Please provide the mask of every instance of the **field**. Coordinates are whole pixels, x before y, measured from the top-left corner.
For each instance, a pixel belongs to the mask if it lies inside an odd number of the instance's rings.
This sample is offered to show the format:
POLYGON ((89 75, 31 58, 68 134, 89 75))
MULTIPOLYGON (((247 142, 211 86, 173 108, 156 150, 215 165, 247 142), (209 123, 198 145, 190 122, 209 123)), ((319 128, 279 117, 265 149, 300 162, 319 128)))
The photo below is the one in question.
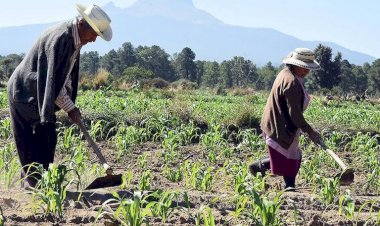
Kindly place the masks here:
POLYGON ((340 156, 355 172, 355 182, 348 186, 340 185, 334 175, 341 171, 339 167, 327 153, 310 142, 306 136, 301 137, 303 160, 300 172, 296 182, 297 192, 283 192, 283 179, 269 174, 253 176, 248 171, 248 164, 266 155, 266 148, 259 130, 259 123, 267 94, 248 90, 232 90, 217 96, 211 91, 176 91, 156 90, 124 92, 104 89, 80 92, 77 103, 82 111, 90 135, 94 138, 117 173, 123 173, 123 184, 119 187, 87 191, 82 190, 95 178, 106 174, 76 126, 62 112, 58 113, 58 129, 59 135, 55 161, 47 172, 41 172, 45 181, 39 190, 21 190, 20 169, 11 134, 5 91, 0 93, 0 137, 1 141, 0 162, 0 225, 5 221, 5 225, 227 225, 380 225, 380 160, 379 151, 380 105, 375 101, 352 102, 336 100, 326 102, 320 97, 314 97, 310 107, 305 114, 308 121, 323 134, 326 144, 340 156))

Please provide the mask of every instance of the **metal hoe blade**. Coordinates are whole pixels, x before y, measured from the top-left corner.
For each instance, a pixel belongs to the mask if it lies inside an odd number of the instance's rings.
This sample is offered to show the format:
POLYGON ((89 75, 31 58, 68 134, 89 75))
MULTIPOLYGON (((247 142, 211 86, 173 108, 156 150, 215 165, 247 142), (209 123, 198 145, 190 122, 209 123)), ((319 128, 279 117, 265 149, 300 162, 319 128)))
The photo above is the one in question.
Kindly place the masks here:
POLYGON ((343 171, 343 172, 336 175, 335 177, 340 179, 339 180, 341 185, 349 185, 353 183, 354 181, 354 170, 351 168, 347 168, 347 169, 343 171))
POLYGON ((116 174, 118 175, 109 175, 102 177, 97 178, 89 185, 84 189, 86 190, 95 189, 109 187, 118 186, 122 184, 122 175, 120 174, 116 174))

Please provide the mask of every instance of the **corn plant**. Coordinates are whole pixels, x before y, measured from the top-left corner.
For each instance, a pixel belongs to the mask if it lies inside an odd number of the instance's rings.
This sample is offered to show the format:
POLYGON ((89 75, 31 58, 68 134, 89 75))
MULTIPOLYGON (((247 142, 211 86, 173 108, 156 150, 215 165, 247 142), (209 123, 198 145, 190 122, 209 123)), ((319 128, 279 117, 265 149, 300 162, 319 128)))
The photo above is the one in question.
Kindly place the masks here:
POLYGON ((58 137, 62 138, 62 142, 60 142, 63 152, 64 153, 70 153, 71 150, 79 143, 79 139, 75 132, 75 128, 76 127, 72 126, 67 128, 65 127, 64 126, 63 131, 59 132, 58 137))
POLYGON ((122 184, 120 186, 121 189, 126 189, 131 183, 133 176, 133 172, 134 171, 131 170, 127 171, 128 172, 122 174, 122 184))
POLYGON ((175 167, 173 168, 166 165, 165 166, 162 173, 169 181, 173 182, 177 182, 182 181, 184 173, 184 167, 182 164, 178 167, 175 167))
POLYGON ((106 201, 102 204, 102 208, 99 210, 98 215, 96 221, 105 215, 109 215, 121 225, 128 226, 139 226, 143 224, 149 225, 149 220, 147 217, 150 212, 142 207, 148 202, 142 197, 141 192, 135 191, 132 199, 125 199, 119 196, 119 194, 115 192, 111 194, 115 197, 106 201), (118 205, 117 209, 114 212, 109 206, 110 204, 114 204, 118 205))
POLYGON ((246 194, 249 190, 254 189, 257 191, 261 192, 265 191, 265 177, 260 174, 255 175, 257 176, 252 176, 248 171, 248 167, 246 163, 239 162, 237 163, 232 165, 227 173, 231 174, 233 176, 234 180, 235 194, 246 194))
POLYGON ((9 162, 5 163, 4 168, 4 177, 6 188, 9 189, 12 185, 13 184, 15 175, 20 172, 21 167, 17 156, 14 156, 12 160, 9 162))
POLYGON ((138 159, 139 165, 142 170, 146 169, 147 165, 147 154, 145 153, 142 155, 138 156, 138 159))
POLYGON ((196 220, 196 224, 197 226, 201 225, 203 219, 203 225, 206 226, 215 226, 215 220, 213 215, 212 212, 211 208, 207 206, 201 206, 198 211, 197 214, 196 220))
POLYGON ((217 150, 222 149, 222 148, 227 146, 227 142, 224 138, 227 132, 226 129, 215 123, 211 123, 211 125, 210 132, 209 130, 206 134, 202 134, 200 138, 200 142, 204 148, 204 155, 209 161, 209 162, 213 163, 216 161, 217 151, 217 150))
POLYGON ((180 144, 183 145, 187 145, 192 143, 198 138, 200 133, 200 129, 194 125, 193 121, 189 121, 191 122, 188 124, 181 124, 178 134, 180 138, 180 144))
POLYGON ((186 172, 188 173, 189 177, 185 179, 186 185, 186 186, 190 186, 198 190, 202 191, 206 191, 211 190, 212 186, 213 176, 212 172, 213 168, 211 167, 205 168, 207 167, 202 164, 203 163, 199 161, 192 164, 187 165, 186 172))
POLYGON ((238 134, 238 138, 242 140, 242 144, 249 148, 250 150, 255 152, 256 154, 258 151, 265 150, 265 142, 262 136, 258 135, 257 134, 256 130, 250 129, 246 129, 248 130, 240 130, 238 134))
POLYGON ((347 219, 352 220, 353 220, 355 211, 355 203, 351 196, 351 194, 350 190, 345 190, 344 194, 342 194, 339 198, 339 214, 343 214, 347 219))
POLYGON ((282 198, 283 191, 274 194, 273 200, 269 200, 269 195, 272 193, 268 193, 260 196, 253 188, 248 194, 252 201, 251 202, 250 208, 247 209, 247 216, 253 221, 254 225, 271 226, 282 225, 282 220, 279 215, 279 210, 282 205, 284 201, 282 198))
POLYGON ((45 213, 51 213, 56 214, 60 217, 64 216, 63 215, 63 203, 66 198, 66 193, 68 188, 72 181, 67 181, 66 176, 69 171, 65 165, 58 165, 58 166, 53 163, 50 163, 47 171, 44 170, 41 165, 38 166, 38 170, 42 178, 38 181, 36 190, 34 190, 33 199, 35 202, 37 197, 39 200, 36 202, 39 204, 45 204, 46 206, 45 213))
POLYGON ((104 138, 104 131, 105 125, 104 127, 105 121, 103 120, 99 120, 95 122, 91 121, 91 129, 89 131, 90 136, 96 141, 104 138))
POLYGON ((11 122, 9 117, 5 118, 1 120, 0 121, 0 138, 4 139, 8 139, 11 138, 12 135, 11 130, 12 132, 11 127, 11 122))
POLYGON ((247 195, 243 194, 244 195, 236 194, 234 198, 234 201, 235 207, 234 211, 230 213, 235 219, 237 219, 246 211, 248 200, 249 202, 249 197, 247 195))
POLYGON ((151 210, 153 217, 157 217, 157 216, 161 217, 163 223, 165 223, 169 216, 172 211, 173 211, 172 204, 174 198, 178 198, 178 194, 177 192, 173 192, 167 191, 163 192, 162 190, 159 190, 148 196, 158 199, 158 201, 151 202, 147 204, 146 208, 151 210))
MULTIPOLYGON (((356 222, 357 224, 360 218, 360 216, 364 208, 365 209, 368 205, 369 207, 369 213, 371 217, 368 221, 372 220, 372 216, 373 208, 375 204, 379 204, 376 201, 372 200, 368 200, 365 202, 359 207, 356 218, 356 222)), ((377 218, 376 221, 379 221, 379 214, 377 214, 377 218)), ((372 225, 371 223, 370 225, 372 225)))
POLYGON ((0 226, 4 226, 5 222, 5 218, 2 211, 1 206, 0 209, 0 226))
POLYGON ((337 178, 334 179, 330 178, 325 178, 318 176, 320 175, 315 175, 316 179, 317 184, 318 182, 319 188, 319 195, 322 201, 327 205, 328 205, 334 202, 334 198, 339 194, 339 179, 337 178))
POLYGON ((164 163, 166 164, 174 160, 179 155, 178 151, 179 147, 178 135, 173 131, 168 131, 168 132, 165 136, 162 142, 162 147, 164 148, 163 155, 164 159, 164 163))
POLYGON ((146 129, 142 128, 139 128, 135 126, 127 126, 127 128, 124 124, 120 124, 122 125, 119 125, 118 129, 113 139, 116 146, 117 152, 117 159, 119 159, 124 155, 129 154, 129 148, 142 143, 148 140, 149 136, 150 135, 146 134, 146 129))
POLYGON ((139 181, 138 188, 139 186, 139 190, 149 190, 151 185, 150 183, 152 175, 152 174, 150 170, 147 170, 143 172, 139 181))

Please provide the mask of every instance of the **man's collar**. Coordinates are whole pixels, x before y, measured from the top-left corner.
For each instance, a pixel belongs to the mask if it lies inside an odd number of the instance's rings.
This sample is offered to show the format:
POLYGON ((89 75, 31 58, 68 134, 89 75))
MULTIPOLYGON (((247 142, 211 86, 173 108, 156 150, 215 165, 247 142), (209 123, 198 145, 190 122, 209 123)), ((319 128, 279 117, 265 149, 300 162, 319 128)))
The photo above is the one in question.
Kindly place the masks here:
POLYGON ((80 48, 82 46, 78 30, 78 26, 77 24, 78 20, 77 18, 73 20, 73 26, 72 33, 74 40, 74 44, 76 49, 80 48))

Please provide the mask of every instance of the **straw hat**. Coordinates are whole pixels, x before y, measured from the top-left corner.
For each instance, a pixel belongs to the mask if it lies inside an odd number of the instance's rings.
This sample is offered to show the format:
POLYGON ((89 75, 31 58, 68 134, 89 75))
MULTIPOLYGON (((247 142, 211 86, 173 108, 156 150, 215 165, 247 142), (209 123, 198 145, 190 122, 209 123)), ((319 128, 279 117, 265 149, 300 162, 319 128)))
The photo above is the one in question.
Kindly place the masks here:
POLYGON ((80 14, 88 23, 100 37, 109 42, 112 38, 112 30, 110 26, 111 19, 109 17, 100 7, 94 4, 87 7, 83 5, 79 4, 75 4, 77 5, 77 9, 80 14))
POLYGON ((297 66, 311 70, 316 70, 320 69, 320 67, 319 63, 315 60, 314 53, 310 49, 304 48, 296 48, 295 50, 290 53, 289 54, 283 61, 284 64, 289 64, 297 66))

